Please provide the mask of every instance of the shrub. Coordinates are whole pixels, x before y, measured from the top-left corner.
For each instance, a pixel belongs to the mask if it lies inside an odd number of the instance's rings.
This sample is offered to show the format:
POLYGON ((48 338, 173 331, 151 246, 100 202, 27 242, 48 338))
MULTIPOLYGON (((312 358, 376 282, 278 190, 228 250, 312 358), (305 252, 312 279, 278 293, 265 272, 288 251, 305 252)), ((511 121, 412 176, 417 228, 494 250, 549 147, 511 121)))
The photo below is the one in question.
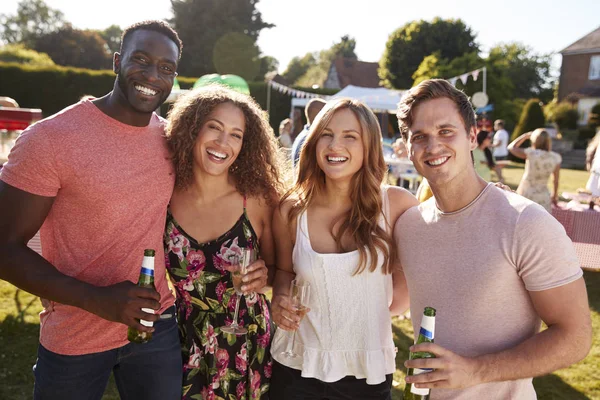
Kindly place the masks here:
POLYGON ((0 62, 24 64, 32 66, 54 66, 55 64, 48 54, 35 51, 27 48, 23 45, 19 44, 11 44, 0 47, 0 62))
POLYGON ((512 134, 511 140, 515 139, 522 134, 526 132, 532 131, 537 128, 544 127, 545 123, 545 117, 539 99, 529 99, 525 105, 521 114, 519 121, 512 134))
POLYGON ((588 121, 588 126, 593 129, 595 130, 599 125, 600 127, 600 103, 597 103, 592 107, 588 121))
POLYGON ((565 102, 558 103, 554 102, 545 107, 546 115, 547 119, 555 123, 561 132, 566 129, 572 130, 573 129, 577 129, 577 123, 579 118, 579 114, 576 107, 569 103, 565 102))

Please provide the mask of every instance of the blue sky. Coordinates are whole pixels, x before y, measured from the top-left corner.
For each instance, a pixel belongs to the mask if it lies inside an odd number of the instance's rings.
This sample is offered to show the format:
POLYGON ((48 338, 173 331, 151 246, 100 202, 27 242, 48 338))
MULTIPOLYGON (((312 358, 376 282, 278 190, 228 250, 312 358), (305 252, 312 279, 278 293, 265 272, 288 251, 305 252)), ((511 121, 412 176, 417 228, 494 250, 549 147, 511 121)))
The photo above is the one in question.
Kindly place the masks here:
MULTIPOLYGON (((531 47, 538 53, 557 52, 600 26, 600 0, 574 0, 570 1, 544 0, 505 0, 476 2, 472 0, 430 0, 426 1, 384 0, 351 1, 345 0, 260 0, 258 7, 265 21, 276 24, 275 28, 264 30, 260 35, 258 43, 263 53, 278 58, 282 72, 292 57, 301 56, 310 51, 318 51, 329 47, 343 35, 348 34, 357 40, 356 51, 360 59, 366 61, 379 61, 389 34, 407 22, 421 19, 430 20, 437 16, 444 18, 460 18, 477 33, 477 39, 484 51, 501 42, 518 41, 531 47)), ((112 24, 124 26, 143 19, 166 19, 171 17, 170 0, 108 0, 96 1, 46 0, 47 4, 62 11, 67 19, 79 28, 102 29, 112 24)), ((12 14, 16 12, 18 0, 3 0, 2 12, 12 14)), ((555 56, 553 65, 556 70, 560 67, 560 56, 555 56)))

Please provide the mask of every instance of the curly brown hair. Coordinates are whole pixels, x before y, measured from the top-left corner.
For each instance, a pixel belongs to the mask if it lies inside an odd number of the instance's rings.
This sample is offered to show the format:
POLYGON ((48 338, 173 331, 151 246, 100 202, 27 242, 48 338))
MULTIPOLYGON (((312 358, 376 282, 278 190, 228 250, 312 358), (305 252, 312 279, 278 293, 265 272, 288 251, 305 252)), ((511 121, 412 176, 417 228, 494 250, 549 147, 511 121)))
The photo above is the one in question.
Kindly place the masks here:
POLYGON ((219 85, 210 85, 189 92, 178 99, 169 113, 166 134, 176 175, 176 188, 183 189, 189 186, 193 179, 193 149, 199 132, 216 106, 225 103, 232 103, 244 113, 246 128, 243 137, 242 147, 237 158, 231 166, 229 172, 233 178, 238 192, 249 197, 263 197, 271 206, 278 199, 284 188, 280 166, 282 162, 282 154, 279 149, 272 129, 268 122, 267 115, 251 97, 219 85))

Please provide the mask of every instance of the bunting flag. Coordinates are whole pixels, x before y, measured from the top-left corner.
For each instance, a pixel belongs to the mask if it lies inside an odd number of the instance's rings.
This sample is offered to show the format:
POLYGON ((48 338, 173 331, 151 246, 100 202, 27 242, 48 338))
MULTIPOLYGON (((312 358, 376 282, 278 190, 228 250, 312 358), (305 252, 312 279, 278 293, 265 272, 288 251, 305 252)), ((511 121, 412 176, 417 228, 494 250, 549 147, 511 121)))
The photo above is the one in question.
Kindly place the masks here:
POLYGON ((331 96, 328 96, 307 92, 295 89, 270 80, 271 87, 281 93, 291 95, 292 97, 305 98, 322 98, 326 99, 331 96))
POLYGON ((461 75, 457 76, 447 79, 454 87, 459 78, 464 86, 467 82, 469 76, 472 76, 474 81, 477 81, 480 72, 484 70, 481 68, 476 70, 465 73, 461 75))

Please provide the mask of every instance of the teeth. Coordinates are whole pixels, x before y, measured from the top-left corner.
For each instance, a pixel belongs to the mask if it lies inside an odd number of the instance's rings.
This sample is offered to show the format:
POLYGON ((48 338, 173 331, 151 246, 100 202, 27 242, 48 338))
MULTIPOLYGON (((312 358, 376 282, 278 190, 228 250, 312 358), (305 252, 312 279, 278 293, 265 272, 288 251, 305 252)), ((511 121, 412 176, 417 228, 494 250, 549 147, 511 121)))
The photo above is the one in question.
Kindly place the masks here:
POLYGON ((329 157, 329 156, 327 157, 328 161, 333 162, 343 162, 347 160, 347 158, 345 157, 329 157))
POLYGON ((445 162, 448 158, 449 157, 442 157, 444 158, 440 158, 433 160, 428 161, 429 164, 433 166, 436 166, 441 164, 445 162))
POLYGON ((223 159, 227 158, 227 155, 225 153, 221 153, 213 150, 207 149, 207 153, 221 159, 223 159))
POLYGON ((136 85, 135 88, 137 90, 143 93, 143 94, 152 96, 156 95, 157 92, 156 91, 146 87, 140 85, 136 85))

